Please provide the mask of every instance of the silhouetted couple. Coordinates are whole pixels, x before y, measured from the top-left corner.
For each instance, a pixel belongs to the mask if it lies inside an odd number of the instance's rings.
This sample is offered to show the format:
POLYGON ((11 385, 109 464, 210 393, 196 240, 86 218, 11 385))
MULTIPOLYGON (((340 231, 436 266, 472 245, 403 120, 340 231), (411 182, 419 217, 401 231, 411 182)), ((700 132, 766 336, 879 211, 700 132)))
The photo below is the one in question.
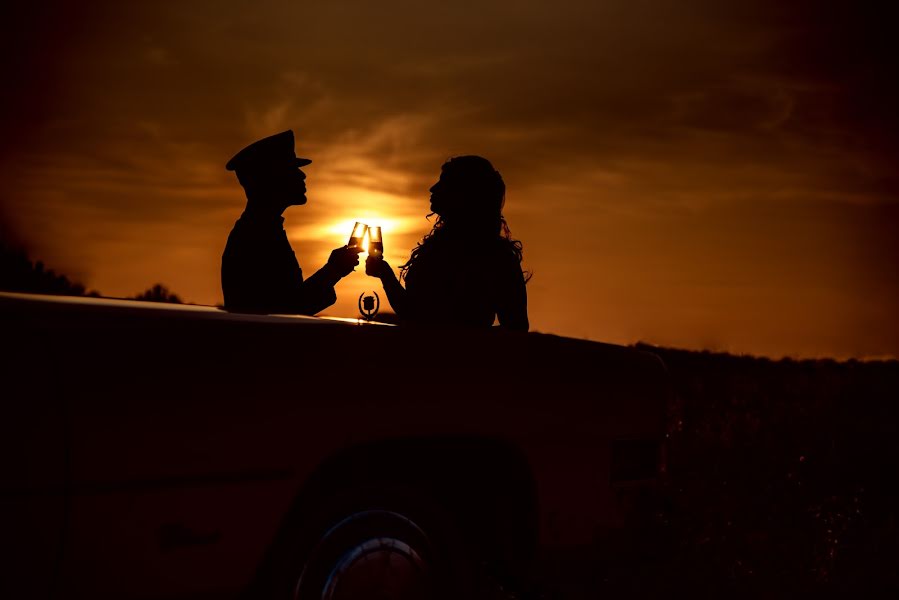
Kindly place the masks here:
MULTIPOLYGON (((505 195, 504 181, 488 160, 477 156, 460 156, 445 162, 438 182, 431 187, 430 212, 438 217, 430 233, 414 248, 408 261, 402 266, 399 280, 386 260, 370 256, 366 262, 366 273, 381 280, 391 306, 404 323, 474 327, 491 327, 497 318, 501 327, 524 331, 528 330, 526 278, 521 268, 522 244, 513 238, 502 214, 505 195)), ((222 261, 222 284, 226 309, 241 312, 314 314, 336 302, 335 284, 358 266, 360 248, 341 247, 333 250, 326 264, 305 281, 284 229, 282 213, 288 206, 306 204, 305 174, 299 169, 312 161, 295 156, 293 131, 285 131, 245 147, 227 163, 226 168, 235 172, 247 195, 247 206, 228 238, 222 261)))

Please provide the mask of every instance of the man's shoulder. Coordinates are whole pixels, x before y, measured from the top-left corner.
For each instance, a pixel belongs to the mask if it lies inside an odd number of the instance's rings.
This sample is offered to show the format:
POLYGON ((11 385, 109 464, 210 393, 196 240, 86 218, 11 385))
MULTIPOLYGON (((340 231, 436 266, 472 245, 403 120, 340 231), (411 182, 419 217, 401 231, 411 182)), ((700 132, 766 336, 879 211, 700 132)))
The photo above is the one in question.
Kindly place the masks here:
POLYGON ((237 230, 283 231, 284 218, 279 215, 272 215, 249 213, 245 211, 237 220, 232 231, 237 230))
POLYGON ((228 247, 254 245, 261 247, 267 247, 276 246, 278 250, 286 250, 291 248, 283 226, 283 218, 271 219, 261 219, 242 215, 235 223, 228 237, 228 247))

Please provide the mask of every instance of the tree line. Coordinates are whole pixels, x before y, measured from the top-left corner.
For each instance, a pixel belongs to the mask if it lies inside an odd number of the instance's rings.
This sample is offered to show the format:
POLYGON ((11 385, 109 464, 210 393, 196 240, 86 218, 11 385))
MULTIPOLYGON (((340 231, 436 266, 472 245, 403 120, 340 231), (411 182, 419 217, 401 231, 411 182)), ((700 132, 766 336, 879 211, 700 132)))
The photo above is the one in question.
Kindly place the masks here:
MULTIPOLYGON (((11 292, 74 296, 101 297, 101 293, 96 290, 89 290, 85 285, 49 268, 40 260, 33 260, 24 249, 10 245, 0 240, 0 290, 11 292)), ((157 283, 128 299, 156 302, 183 303, 181 298, 161 283, 157 283)))

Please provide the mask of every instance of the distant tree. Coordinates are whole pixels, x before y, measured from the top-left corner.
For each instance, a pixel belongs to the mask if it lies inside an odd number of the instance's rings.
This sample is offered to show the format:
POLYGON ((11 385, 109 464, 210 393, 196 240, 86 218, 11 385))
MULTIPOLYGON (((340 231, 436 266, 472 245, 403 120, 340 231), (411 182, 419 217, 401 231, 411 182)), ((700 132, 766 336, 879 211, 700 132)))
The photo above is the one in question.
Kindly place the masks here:
POLYGON ((157 283, 150 288, 134 297, 135 300, 155 302, 172 303, 180 304, 183 303, 180 297, 170 291, 167 287, 160 283, 157 283))
POLYGON ((91 296, 100 296, 97 291, 87 292, 85 286, 81 283, 72 281, 64 275, 56 273, 53 269, 47 269, 42 261, 33 262, 23 249, 14 247, 0 241, 0 289, 7 291, 58 295, 91 296))

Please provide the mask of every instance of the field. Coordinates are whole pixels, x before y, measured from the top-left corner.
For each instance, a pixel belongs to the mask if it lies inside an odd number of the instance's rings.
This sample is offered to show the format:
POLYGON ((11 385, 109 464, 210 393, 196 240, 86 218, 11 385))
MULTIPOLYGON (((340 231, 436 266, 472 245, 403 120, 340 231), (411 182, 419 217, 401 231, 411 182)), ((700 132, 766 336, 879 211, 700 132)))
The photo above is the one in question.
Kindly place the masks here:
POLYGON ((608 590, 656 597, 669 596, 789 598, 813 596, 836 597, 867 597, 899 594, 899 532, 896 478, 899 468, 899 361, 839 362, 828 360, 775 360, 641 346, 662 356, 671 373, 675 392, 669 409, 668 469, 663 494, 652 501, 653 523, 643 535, 649 542, 641 557, 623 564, 610 563, 603 576, 608 590))

